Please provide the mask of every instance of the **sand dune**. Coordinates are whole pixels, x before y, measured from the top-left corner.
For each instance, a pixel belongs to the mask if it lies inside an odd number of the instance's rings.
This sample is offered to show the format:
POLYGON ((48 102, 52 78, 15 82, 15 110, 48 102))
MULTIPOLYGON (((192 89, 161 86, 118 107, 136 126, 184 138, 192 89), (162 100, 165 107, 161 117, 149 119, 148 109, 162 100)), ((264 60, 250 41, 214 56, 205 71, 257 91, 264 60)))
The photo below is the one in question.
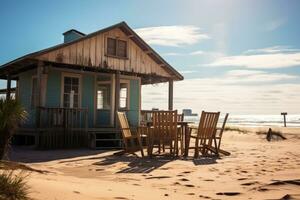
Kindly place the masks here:
POLYGON ((256 134, 259 128, 247 128, 248 132, 240 133, 233 131, 225 132, 222 145, 223 149, 231 152, 230 156, 223 156, 219 159, 212 158, 186 159, 181 158, 176 160, 166 157, 161 157, 152 159, 144 158, 139 158, 133 155, 123 156, 114 156, 112 151, 74 150, 36 151, 17 148, 11 152, 11 158, 15 161, 23 162, 35 169, 44 171, 44 173, 30 172, 28 183, 31 188, 31 195, 34 199, 49 200, 59 199, 66 200, 89 199, 300 199, 300 129, 294 128, 280 128, 288 140, 267 142, 264 135, 256 134))

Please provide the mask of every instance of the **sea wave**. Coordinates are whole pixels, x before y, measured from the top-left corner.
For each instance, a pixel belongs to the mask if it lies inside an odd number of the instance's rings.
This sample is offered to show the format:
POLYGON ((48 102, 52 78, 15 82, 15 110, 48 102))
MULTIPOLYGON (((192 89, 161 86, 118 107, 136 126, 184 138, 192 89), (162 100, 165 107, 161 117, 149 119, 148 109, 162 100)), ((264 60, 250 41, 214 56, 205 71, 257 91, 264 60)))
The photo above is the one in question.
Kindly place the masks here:
MULTIPOLYGON (((283 122, 283 116, 279 115, 229 115, 228 119, 227 124, 231 125, 246 126, 255 126, 253 127, 262 126, 276 126, 281 127, 284 125, 283 122)), ((300 115, 287 115, 286 118, 286 123, 288 127, 300 127, 300 115)), ((185 121, 191 121, 197 123, 199 122, 200 116, 185 116, 185 121)), ((221 116, 219 122, 220 123, 222 123, 224 119, 224 116, 221 116)))

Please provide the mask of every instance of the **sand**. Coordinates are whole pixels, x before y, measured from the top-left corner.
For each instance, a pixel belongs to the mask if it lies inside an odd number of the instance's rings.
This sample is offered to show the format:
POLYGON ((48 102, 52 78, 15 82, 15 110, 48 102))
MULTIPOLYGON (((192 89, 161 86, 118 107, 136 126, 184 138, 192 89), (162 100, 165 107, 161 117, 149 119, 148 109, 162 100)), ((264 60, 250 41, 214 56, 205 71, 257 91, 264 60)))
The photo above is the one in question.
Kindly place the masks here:
POLYGON ((28 181, 30 188, 30 196, 39 200, 44 200, 111 199, 218 199, 300 199, 300 128, 279 128, 288 139, 282 140, 267 142, 264 135, 255 134, 258 129, 265 130, 268 128, 246 128, 250 132, 240 133, 233 131, 226 131, 223 136, 222 149, 232 152, 230 156, 223 156, 219 159, 211 158, 200 158, 195 160, 191 157, 187 159, 180 158, 175 160, 168 157, 152 158, 139 158, 133 155, 119 156, 112 155, 116 151, 71 150, 38 151, 19 148, 13 149, 10 156, 12 160, 26 163, 26 165, 45 172, 29 172, 28 181))

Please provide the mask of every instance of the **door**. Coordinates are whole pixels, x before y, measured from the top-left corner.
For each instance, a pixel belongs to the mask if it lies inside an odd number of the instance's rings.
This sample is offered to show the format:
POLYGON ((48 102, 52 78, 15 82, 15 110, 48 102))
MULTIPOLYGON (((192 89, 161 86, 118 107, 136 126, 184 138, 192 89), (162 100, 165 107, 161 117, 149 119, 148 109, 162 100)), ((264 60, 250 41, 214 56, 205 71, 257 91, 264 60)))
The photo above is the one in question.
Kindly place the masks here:
POLYGON ((109 127, 113 125, 112 118, 112 104, 113 106, 112 99, 112 79, 111 75, 101 75, 97 77, 96 90, 96 111, 95 122, 97 127, 109 127))

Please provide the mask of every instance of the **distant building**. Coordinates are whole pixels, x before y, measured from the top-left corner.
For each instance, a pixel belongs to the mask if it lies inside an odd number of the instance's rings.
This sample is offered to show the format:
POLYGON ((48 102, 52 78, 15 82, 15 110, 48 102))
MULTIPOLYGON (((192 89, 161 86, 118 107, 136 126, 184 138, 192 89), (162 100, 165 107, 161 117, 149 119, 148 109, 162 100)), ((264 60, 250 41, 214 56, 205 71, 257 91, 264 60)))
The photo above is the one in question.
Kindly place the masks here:
POLYGON ((192 109, 183 109, 182 112, 184 115, 185 116, 198 116, 198 114, 196 113, 192 113, 192 109))

